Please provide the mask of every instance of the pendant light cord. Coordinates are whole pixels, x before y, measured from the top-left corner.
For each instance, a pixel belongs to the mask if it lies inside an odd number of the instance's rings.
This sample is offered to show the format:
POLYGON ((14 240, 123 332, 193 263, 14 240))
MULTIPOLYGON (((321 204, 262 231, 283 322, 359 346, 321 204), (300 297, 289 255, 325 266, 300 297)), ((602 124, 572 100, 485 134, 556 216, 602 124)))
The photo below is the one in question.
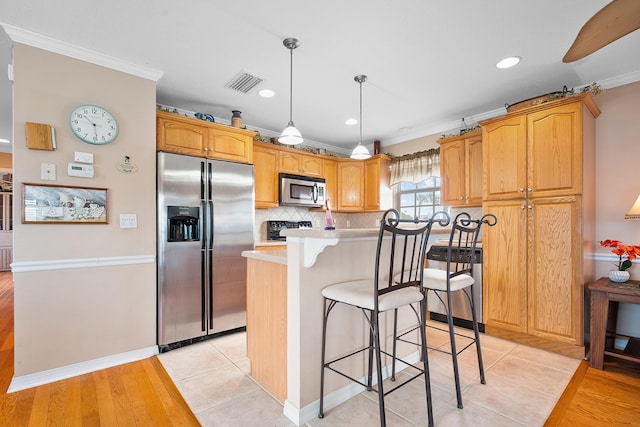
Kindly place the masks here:
POLYGON ((360 138, 360 145, 362 142, 362 80, 359 81, 360 89, 360 115, 359 120, 360 138))
POLYGON ((294 47, 289 47, 290 53, 290 119, 289 124, 293 124, 292 117, 292 90, 293 82, 292 84, 293 76, 293 51, 294 47))

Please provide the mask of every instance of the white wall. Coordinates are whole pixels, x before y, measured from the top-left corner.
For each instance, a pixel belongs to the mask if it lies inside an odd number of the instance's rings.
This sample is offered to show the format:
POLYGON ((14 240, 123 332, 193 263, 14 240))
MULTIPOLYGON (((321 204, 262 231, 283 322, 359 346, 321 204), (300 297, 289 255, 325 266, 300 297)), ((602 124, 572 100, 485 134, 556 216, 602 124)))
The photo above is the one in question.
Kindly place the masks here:
POLYGON ((14 71, 13 95, 14 131, 14 214, 15 350, 15 375, 20 376, 156 346, 156 295, 155 264, 156 242, 155 197, 155 81, 135 76, 21 44, 15 44, 13 53, 14 71), (23 182, 108 188, 108 224, 21 224, 22 186, 23 182), (82 103, 98 104, 110 110, 119 120, 120 134, 113 143, 103 146, 85 144, 73 136, 69 127, 70 110, 82 103), (25 125, 26 121, 50 124, 55 127, 58 147, 53 151, 28 150, 25 143, 25 125), (74 150, 94 153, 95 178, 91 179, 69 177, 66 173, 67 164, 72 161, 74 150), (118 218, 120 213, 136 213, 139 227, 133 229, 120 229, 118 218), (40 163, 54 163, 57 168, 57 181, 40 180, 40 163), (139 167, 136 174, 123 174, 116 169, 116 164, 124 160, 126 155, 139 167))

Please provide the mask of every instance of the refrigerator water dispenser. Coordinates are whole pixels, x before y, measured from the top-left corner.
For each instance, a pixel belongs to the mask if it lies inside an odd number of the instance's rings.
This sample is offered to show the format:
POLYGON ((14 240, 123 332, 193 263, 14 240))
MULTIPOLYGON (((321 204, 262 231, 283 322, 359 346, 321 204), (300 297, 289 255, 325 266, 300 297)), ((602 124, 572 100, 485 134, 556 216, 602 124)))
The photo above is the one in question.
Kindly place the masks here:
POLYGON ((168 242, 193 241, 199 241, 199 207, 171 206, 167 206, 168 228, 168 242))

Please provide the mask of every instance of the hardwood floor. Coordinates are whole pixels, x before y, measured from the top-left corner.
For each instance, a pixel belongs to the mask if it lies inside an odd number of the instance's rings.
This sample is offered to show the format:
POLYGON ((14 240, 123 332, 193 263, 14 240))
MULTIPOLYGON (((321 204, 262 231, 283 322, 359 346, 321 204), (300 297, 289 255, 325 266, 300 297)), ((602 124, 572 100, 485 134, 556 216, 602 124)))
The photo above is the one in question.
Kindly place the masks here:
MULTIPOLYGON (((0 272, 0 391, 0 426, 84 425, 93 426, 198 426, 198 422, 156 356, 147 359, 8 394, 6 392, 13 375, 13 327, 13 285, 11 272, 0 272)), ((605 371, 591 369, 586 361, 581 364, 544 426, 571 426, 640 425, 640 365, 605 363, 605 371)), ((258 413, 255 421, 260 422, 258 413)))
POLYGON ((147 359, 8 394, 6 392, 13 375, 14 358, 13 353, 14 341, 13 290, 12 273, 0 271, 0 391, 0 426, 28 426, 63 425, 109 426, 199 426, 198 422, 156 356, 147 359))

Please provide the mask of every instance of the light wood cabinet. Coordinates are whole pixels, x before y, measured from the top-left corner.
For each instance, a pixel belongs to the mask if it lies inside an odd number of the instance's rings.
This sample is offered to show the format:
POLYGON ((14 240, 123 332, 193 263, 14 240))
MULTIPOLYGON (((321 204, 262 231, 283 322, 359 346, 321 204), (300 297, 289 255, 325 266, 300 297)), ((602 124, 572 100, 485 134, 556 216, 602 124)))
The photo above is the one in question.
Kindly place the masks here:
POLYGON ((332 159, 324 158, 322 168, 323 166, 323 177, 325 178, 326 190, 326 199, 330 201, 330 206, 332 210, 337 208, 338 186, 338 177, 337 160, 332 159))
POLYGON ((247 356, 250 361, 250 372, 252 377, 283 403, 287 397, 287 265, 247 258, 247 356))
POLYGON ((157 111, 157 150, 161 151, 247 163, 253 163, 253 139, 255 132, 181 116, 176 114, 161 111, 157 111))
POLYGON ((342 211, 360 211, 364 210, 364 178, 365 180, 364 162, 357 160, 338 161, 338 200, 335 210, 342 211))
POLYGON ((585 282, 593 281, 594 265, 591 255, 594 251, 595 219, 595 119, 601 112, 588 94, 551 102, 483 122, 484 190, 483 212, 497 215, 497 226, 485 228, 483 232, 483 315, 487 333, 522 342, 575 357, 584 357, 583 316, 585 282))
POLYGON ((279 172, 310 176, 318 177, 322 177, 323 173, 323 167, 322 158, 318 156, 299 153, 295 153, 286 151, 279 151, 279 172))
POLYGON ((278 162, 278 151, 272 149, 261 145, 255 144, 253 148, 254 171, 255 187, 255 204, 256 208, 270 208, 278 206, 278 162))
POLYGON ((393 200, 392 191, 390 187, 390 157, 380 154, 364 161, 365 182, 364 210, 385 210, 391 208, 393 204, 393 200))
POLYGON ((482 137, 482 130, 476 130, 463 135, 442 139, 438 141, 440 145, 441 195, 443 205, 461 207, 482 206, 483 172, 482 137))

